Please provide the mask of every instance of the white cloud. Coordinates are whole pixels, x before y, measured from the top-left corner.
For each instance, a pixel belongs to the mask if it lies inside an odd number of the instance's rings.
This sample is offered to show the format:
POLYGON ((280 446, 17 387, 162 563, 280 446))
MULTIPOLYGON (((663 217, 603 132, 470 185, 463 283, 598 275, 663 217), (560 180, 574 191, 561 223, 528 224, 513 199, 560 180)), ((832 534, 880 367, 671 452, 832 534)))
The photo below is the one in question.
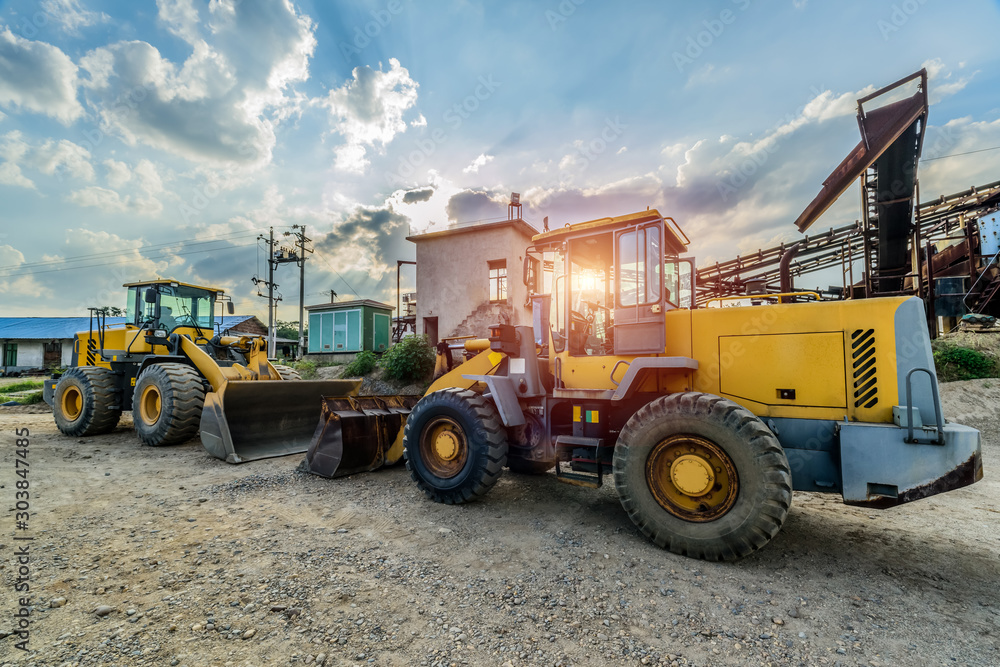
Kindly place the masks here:
POLYGON ((495 159, 493 155, 480 154, 477 158, 474 159, 472 163, 463 169, 463 173, 472 174, 478 173, 479 169, 495 159))
POLYGON ((19 268, 24 262, 25 258, 22 252, 9 245, 0 245, 0 271, 4 275, 0 280, 0 294, 8 294, 20 297, 31 297, 36 298, 46 296, 51 296, 51 291, 46 289, 36 281, 32 275, 20 273, 19 268))
POLYGON ((150 195, 155 195, 160 193, 164 190, 162 182, 155 165, 147 159, 143 159, 136 165, 135 172, 139 188, 150 195))
POLYGON ((427 126, 427 121, 423 114, 419 114, 417 118, 410 122, 411 127, 423 127, 427 126))
POLYGON ((57 175, 60 179, 67 176, 89 182, 94 180, 95 172, 90 161, 91 155, 88 150, 70 141, 50 139, 35 147, 24 141, 20 132, 12 131, 3 136, 0 142, 0 156, 4 161, 0 166, 0 183, 35 189, 35 184, 22 173, 22 168, 29 168, 49 176, 57 175))
POLYGON ((67 126, 83 114, 83 109, 76 96, 77 82, 77 67, 65 53, 53 45, 37 41, 31 41, 15 35, 6 26, 0 33, 0 105, 49 115, 67 126))
POLYGON ((367 66, 357 67, 353 70, 353 78, 343 86, 331 91, 323 104, 328 107, 335 130, 345 139, 345 143, 335 149, 337 169, 361 174, 369 163, 367 156, 367 147, 383 149, 396 135, 405 131, 407 126, 403 118, 404 113, 416 103, 418 85, 396 58, 391 58, 389 71, 375 70, 367 66))
POLYGON ((179 64, 166 59, 157 48, 144 41, 120 42, 92 50, 80 60, 81 68, 90 74, 84 84, 105 128, 121 136, 130 145, 145 144, 200 163, 231 166, 258 166, 269 162, 275 142, 274 126, 302 104, 300 96, 287 90, 291 84, 308 78, 308 63, 316 43, 310 18, 298 14, 288 0, 214 0, 208 5, 195 5, 189 0, 160 0, 158 18, 171 32, 190 43, 191 55, 179 64))
POLYGON ((65 31, 71 34, 78 34, 80 28, 95 25, 100 22, 108 22, 111 18, 102 12, 95 12, 84 9, 77 0, 42 0, 40 6, 48 17, 61 25, 65 31))
POLYGON ((0 145, 0 157, 4 160, 0 165, 0 184, 35 189, 35 184, 21 172, 21 162, 30 150, 30 146, 21 139, 21 133, 17 131, 12 131, 3 136, 0 145))
POLYGON ((971 80, 978 72, 974 72, 964 77, 954 77, 940 58, 926 60, 922 65, 928 72, 928 86, 930 97, 930 103, 932 104, 946 97, 953 95, 966 87, 971 80))
POLYGON ((88 181, 93 181, 95 177, 94 169, 90 162, 91 155, 89 151, 82 147, 67 140, 54 141, 50 139, 33 151, 29 159, 30 164, 46 175, 54 175, 63 170, 73 177, 88 181))
POLYGON ((96 208, 109 214, 132 213, 152 217, 158 215, 162 210, 162 203, 155 198, 138 196, 122 195, 116 191, 98 186, 89 186, 70 193, 68 200, 79 206, 96 208))
POLYGON ((107 159, 102 163, 105 167, 107 171, 106 179, 108 184, 113 188, 120 188, 132 178, 132 172, 129 166, 125 163, 111 159, 107 159))

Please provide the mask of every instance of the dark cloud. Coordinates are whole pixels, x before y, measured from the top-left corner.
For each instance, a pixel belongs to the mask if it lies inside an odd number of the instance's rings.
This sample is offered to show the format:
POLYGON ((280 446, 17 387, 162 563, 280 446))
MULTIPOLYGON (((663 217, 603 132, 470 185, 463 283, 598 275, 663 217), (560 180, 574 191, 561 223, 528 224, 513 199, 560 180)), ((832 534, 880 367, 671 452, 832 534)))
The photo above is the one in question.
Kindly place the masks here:
POLYGON ((434 188, 426 188, 424 189, 411 190, 404 193, 402 200, 404 204, 410 204, 429 200, 435 191, 434 188))
POLYGON ((446 209, 449 220, 457 222, 467 222, 507 216, 506 206, 494 200, 492 192, 481 190, 467 190, 451 196, 446 209))
POLYGON ((380 261, 386 264, 394 264, 397 259, 411 259, 414 254, 413 244, 405 240, 409 230, 409 218, 389 208, 376 208, 358 207, 341 223, 336 225, 331 233, 316 242, 316 248, 329 256, 336 256, 347 244, 360 245, 374 253, 380 261))

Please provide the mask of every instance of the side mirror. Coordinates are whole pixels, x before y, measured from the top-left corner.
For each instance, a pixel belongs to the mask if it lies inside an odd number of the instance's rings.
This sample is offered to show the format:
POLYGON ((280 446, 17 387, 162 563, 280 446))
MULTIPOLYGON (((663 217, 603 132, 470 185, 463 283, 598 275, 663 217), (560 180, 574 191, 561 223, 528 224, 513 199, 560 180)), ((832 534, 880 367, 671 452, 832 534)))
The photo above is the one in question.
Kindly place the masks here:
POLYGON ((232 301, 228 301, 227 304, 227 310, 228 314, 233 315, 235 311, 234 304, 232 301))
POLYGON ((157 295, 157 291, 153 288, 147 288, 144 293, 144 302, 147 303, 152 304, 156 302, 157 295))

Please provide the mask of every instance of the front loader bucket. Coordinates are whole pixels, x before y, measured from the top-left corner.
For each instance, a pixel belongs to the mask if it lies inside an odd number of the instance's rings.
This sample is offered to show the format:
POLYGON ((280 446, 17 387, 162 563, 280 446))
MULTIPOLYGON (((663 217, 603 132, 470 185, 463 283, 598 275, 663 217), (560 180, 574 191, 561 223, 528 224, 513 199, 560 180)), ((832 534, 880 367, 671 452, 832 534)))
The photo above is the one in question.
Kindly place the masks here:
POLYGON ((230 381, 218 392, 210 392, 206 395, 200 427, 202 444, 210 454, 229 463, 236 463, 305 452, 308 448, 320 417, 325 395, 342 397, 356 394, 360 387, 360 380, 324 380, 320 381, 230 381))
POLYGON ((398 462, 402 456, 402 431, 407 416, 420 397, 416 396, 377 397, 328 397, 323 400, 322 413, 301 468, 309 472, 329 478, 369 471, 398 462))

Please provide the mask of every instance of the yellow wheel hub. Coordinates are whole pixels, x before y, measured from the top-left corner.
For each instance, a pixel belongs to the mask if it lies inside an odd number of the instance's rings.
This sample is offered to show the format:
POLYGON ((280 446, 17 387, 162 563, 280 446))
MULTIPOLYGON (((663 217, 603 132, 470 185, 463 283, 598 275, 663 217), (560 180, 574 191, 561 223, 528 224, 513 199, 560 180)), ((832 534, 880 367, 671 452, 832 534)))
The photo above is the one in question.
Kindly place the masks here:
POLYGON ((696 522, 712 521, 726 514, 736 502, 739 485, 735 465, 727 453, 718 445, 704 438, 691 435, 674 435, 662 441, 652 448, 646 463, 646 479, 648 487, 655 500, 670 513, 684 520, 696 522))
POLYGON ((144 423, 151 426, 156 424, 160 416, 162 407, 161 395, 158 389, 155 385, 148 385, 142 390, 139 401, 139 408, 140 416, 144 423))
POLYGON ((424 428, 420 438, 419 447, 421 459, 428 470, 437 477, 445 479, 454 477, 460 473, 465 466, 469 452, 468 442, 464 431, 460 424, 450 417, 440 416, 430 421, 424 428))
POLYGON ((434 450, 436 455, 443 461, 453 461, 459 453, 460 443, 455 433, 449 430, 442 430, 437 436, 434 442, 434 450))
POLYGON ((83 400, 82 394, 78 388, 74 386, 70 386, 63 392, 61 404, 63 413, 70 421, 76 420, 82 412, 83 400))
POLYGON ((679 491, 688 496, 697 497, 704 495, 715 485, 715 473, 709 461, 696 455, 687 454, 679 456, 671 465, 670 472, 670 478, 674 485, 679 491))

